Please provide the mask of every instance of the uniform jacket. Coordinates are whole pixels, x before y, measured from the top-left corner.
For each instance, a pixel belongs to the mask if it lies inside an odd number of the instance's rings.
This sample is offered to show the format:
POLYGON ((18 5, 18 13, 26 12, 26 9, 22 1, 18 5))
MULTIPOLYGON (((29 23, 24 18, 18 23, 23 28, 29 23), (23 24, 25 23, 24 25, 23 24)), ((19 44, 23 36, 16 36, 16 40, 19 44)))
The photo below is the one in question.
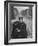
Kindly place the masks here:
POLYGON ((26 25, 23 21, 22 23, 18 21, 16 21, 15 23, 14 21, 13 28, 11 36, 13 38, 27 38, 27 33, 26 29, 26 25))

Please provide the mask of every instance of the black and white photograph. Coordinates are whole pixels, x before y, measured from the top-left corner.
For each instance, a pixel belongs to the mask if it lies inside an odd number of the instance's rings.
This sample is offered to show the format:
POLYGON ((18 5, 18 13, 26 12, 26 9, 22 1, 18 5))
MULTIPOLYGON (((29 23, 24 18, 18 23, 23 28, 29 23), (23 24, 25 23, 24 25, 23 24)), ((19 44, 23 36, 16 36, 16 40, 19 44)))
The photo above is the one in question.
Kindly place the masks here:
POLYGON ((37 2, 27 2, 23 1, 25 2, 21 1, 5 1, 4 4, 4 18, 5 22, 4 20, 5 24, 4 37, 4 43, 7 44, 16 44, 23 43, 21 44, 26 43, 37 43, 37 23, 36 25, 37 21, 37 2))

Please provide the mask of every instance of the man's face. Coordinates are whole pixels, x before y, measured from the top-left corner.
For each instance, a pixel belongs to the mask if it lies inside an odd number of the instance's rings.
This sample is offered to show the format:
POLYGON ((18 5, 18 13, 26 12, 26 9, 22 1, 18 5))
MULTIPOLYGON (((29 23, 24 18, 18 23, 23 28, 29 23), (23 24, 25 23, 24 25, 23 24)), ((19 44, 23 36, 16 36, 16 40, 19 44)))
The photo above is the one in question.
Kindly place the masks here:
POLYGON ((18 21, 23 22, 23 20, 21 19, 18 21))
POLYGON ((19 17, 19 22, 23 22, 23 17, 19 17))

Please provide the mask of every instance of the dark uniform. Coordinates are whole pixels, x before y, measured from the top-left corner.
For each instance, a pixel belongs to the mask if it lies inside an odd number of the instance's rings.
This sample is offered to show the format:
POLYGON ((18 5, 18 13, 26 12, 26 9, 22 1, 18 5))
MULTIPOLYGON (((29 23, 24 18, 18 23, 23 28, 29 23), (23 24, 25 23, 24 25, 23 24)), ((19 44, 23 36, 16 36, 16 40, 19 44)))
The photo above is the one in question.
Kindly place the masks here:
POLYGON ((18 21, 17 21, 15 22, 14 22, 13 26, 13 30, 11 36, 11 38, 27 38, 27 33, 26 29, 26 25, 23 21, 22 23, 18 21))

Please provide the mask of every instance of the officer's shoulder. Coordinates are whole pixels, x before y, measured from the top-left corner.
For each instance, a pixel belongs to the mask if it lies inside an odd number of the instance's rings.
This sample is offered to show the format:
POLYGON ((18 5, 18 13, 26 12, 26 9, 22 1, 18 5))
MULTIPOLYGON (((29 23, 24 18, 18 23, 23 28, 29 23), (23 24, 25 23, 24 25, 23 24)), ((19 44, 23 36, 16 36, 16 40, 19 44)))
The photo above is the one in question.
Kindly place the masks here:
POLYGON ((14 25, 19 23, 20 22, 16 21, 13 23, 14 25))
POLYGON ((26 25, 24 22, 21 24, 26 25))

